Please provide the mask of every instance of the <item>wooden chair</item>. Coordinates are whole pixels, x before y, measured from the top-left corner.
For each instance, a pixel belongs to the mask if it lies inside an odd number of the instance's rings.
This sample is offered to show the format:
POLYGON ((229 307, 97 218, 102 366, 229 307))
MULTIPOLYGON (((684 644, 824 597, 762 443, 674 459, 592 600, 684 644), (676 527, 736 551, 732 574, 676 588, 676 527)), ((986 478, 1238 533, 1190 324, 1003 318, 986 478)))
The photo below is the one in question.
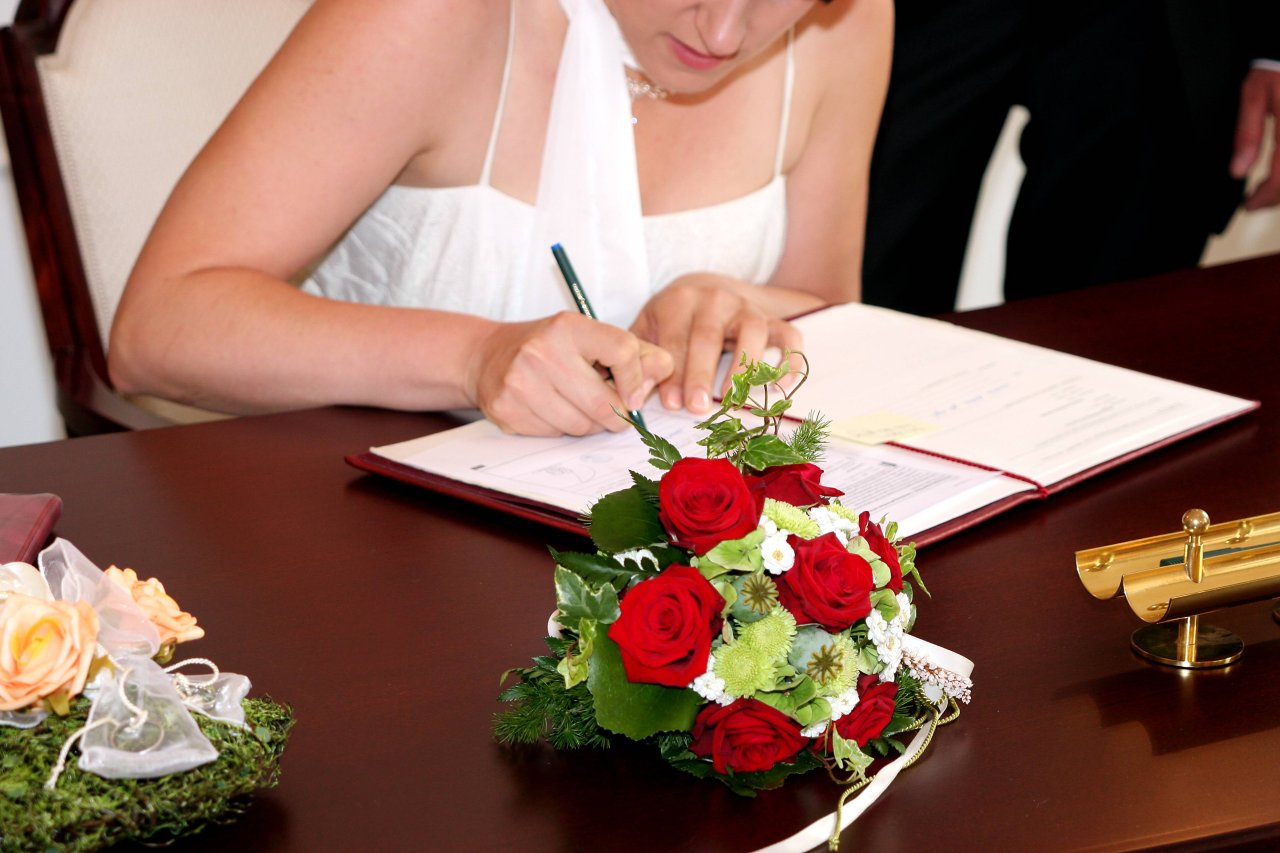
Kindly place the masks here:
POLYGON ((106 369, 105 341, 127 276, 151 226, 180 175, 307 8, 311 0, 21 0, 12 25, 0 31, 0 106, 45 330, 54 365, 59 409, 70 436, 140 428, 202 418, 200 411, 159 401, 125 398, 112 388, 106 369))

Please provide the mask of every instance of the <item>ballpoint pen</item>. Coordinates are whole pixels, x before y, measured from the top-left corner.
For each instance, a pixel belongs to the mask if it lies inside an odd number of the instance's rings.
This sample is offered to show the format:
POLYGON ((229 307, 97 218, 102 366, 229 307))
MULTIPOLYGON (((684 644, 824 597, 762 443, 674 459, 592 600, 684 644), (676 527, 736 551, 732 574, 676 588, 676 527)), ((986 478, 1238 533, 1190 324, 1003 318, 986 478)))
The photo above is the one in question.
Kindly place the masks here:
MULTIPOLYGON (((598 319, 565 251, 559 242, 550 247, 567 286, 576 305, 581 314, 594 320, 598 319)), ((642 429, 648 430, 644 420, 639 410, 630 410, 628 414, 631 420, 642 429)), ((613 379, 612 373, 606 367, 606 374, 609 380, 613 379)))

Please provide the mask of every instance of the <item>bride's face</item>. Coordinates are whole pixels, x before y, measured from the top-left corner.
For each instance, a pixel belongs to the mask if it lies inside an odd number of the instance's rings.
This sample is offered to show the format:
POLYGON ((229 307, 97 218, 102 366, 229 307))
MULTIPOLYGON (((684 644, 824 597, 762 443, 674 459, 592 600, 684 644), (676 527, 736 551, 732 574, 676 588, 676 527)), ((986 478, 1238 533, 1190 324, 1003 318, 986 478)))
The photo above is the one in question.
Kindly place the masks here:
POLYGON ((606 0, 639 65, 654 84, 674 92, 700 92, 712 87, 736 68, 780 38, 815 5, 816 0, 606 0))

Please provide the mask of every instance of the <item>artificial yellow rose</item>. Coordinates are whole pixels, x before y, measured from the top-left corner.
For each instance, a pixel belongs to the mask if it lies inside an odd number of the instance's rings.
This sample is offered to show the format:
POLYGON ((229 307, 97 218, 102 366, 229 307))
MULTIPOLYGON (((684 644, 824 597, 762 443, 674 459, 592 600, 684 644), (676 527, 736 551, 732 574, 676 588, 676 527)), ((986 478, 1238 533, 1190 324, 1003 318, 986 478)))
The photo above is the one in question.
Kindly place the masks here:
POLYGON ((0 711, 21 710, 55 694, 63 694, 61 704, 82 692, 94 655, 99 626, 96 612, 86 602, 46 601, 20 593, 11 593, 0 609, 0 711))
POLYGON ((162 645, 180 643, 204 637, 204 630, 197 626, 195 617, 181 610, 175 600, 167 594, 161 582, 154 578, 141 581, 132 568, 120 569, 114 565, 105 569, 105 575, 126 590, 156 628, 162 645))

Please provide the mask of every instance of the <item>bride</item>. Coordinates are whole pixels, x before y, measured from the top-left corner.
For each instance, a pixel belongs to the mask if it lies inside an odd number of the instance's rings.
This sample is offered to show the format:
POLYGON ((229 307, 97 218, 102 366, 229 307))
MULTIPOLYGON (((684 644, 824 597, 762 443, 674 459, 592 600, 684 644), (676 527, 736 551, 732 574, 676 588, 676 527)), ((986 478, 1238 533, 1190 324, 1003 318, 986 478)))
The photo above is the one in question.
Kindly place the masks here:
POLYGON ((237 413, 343 402, 422 411, 476 406, 508 432, 549 435, 625 428, 615 412, 637 408, 654 392, 666 407, 708 411, 716 362, 726 349, 757 358, 768 346, 798 346, 798 333, 783 319, 826 303, 857 299, 868 163, 888 77, 893 9, 886 0, 318 0, 174 189, 130 276, 110 337, 109 367, 116 386, 237 413), (602 321, 577 314, 548 249, 563 242, 602 321))

